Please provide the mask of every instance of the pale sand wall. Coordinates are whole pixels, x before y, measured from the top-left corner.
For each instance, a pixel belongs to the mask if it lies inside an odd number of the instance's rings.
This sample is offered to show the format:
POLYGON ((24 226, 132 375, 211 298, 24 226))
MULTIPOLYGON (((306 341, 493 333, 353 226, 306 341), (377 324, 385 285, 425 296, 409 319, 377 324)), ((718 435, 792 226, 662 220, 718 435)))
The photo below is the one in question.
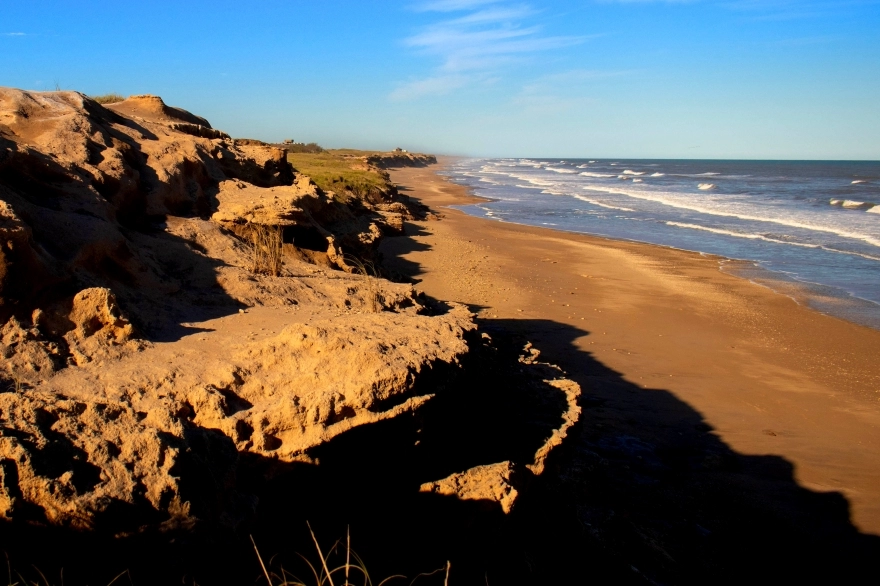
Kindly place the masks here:
POLYGON ((405 192, 444 214, 443 220, 414 223, 411 237, 389 239, 383 247, 390 265, 420 281, 417 287, 435 298, 463 302, 480 308, 479 317, 523 331, 551 359, 561 364, 590 393, 600 396, 615 391, 585 366, 589 355, 641 388, 666 390, 701 413, 721 440, 740 454, 781 456, 793 464, 796 481, 812 491, 841 491, 851 503, 852 522, 863 532, 880 533, 880 332, 817 313, 767 289, 719 271, 717 258, 654 246, 558 232, 474 218, 442 206, 476 201, 462 188, 435 174, 440 167, 392 170, 392 178, 405 192))

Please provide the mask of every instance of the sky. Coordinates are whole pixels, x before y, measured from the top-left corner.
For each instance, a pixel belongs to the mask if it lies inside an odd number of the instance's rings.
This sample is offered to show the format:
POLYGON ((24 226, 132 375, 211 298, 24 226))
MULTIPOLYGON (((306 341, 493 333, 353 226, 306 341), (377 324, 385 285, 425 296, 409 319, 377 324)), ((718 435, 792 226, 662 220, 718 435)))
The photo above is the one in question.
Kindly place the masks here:
POLYGON ((880 0, 595 0, 546 2, 506 0, 419 0, 395 2, 269 0, 241 1, 52 2, 0 0, 0 85, 43 91, 59 88, 91 94, 158 94, 169 104, 192 111, 235 137, 316 142, 328 148, 392 149, 487 157, 818 159, 880 159, 880 0))

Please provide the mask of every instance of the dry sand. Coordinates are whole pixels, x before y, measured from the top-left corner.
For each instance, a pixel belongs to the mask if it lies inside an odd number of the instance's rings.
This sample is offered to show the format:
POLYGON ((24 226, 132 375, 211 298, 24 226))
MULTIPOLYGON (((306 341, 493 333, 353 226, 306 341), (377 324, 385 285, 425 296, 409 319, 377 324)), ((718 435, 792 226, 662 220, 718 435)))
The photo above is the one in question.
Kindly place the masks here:
POLYGON ((541 348, 544 357, 561 365, 592 396, 609 404, 585 411, 585 424, 599 427, 623 420, 640 421, 646 408, 660 425, 674 428, 681 416, 680 409, 651 408, 650 394, 666 391, 698 413, 714 435, 736 453, 748 456, 775 455, 791 463, 794 480, 802 487, 816 493, 840 492, 849 501, 851 521, 861 533, 880 533, 880 332, 820 314, 768 289, 719 270, 725 259, 656 246, 567 233, 476 218, 447 207, 478 201, 463 188, 436 174, 440 167, 392 170, 392 179, 404 192, 443 214, 441 221, 416 222, 408 226, 409 237, 391 238, 382 245, 388 267, 416 280, 418 288, 434 298, 465 303, 477 312, 484 327, 494 324, 520 331, 541 348), (631 384, 622 391, 621 378, 631 384))

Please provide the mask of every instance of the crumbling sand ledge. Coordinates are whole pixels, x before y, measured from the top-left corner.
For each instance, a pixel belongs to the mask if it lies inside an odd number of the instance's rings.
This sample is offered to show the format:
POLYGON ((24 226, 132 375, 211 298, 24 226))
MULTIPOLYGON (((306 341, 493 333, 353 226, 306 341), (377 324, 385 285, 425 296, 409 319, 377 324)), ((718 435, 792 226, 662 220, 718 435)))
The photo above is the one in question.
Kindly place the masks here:
MULTIPOLYGON (((455 365, 469 350, 464 335, 475 328, 470 311, 454 303, 439 311, 429 309, 412 287, 357 273, 357 258, 371 258, 385 233, 401 234, 404 219, 414 219, 405 199, 390 191, 346 206, 291 169, 282 151, 253 141, 235 141, 203 119, 150 96, 135 96, 105 108, 76 92, 39 93, 0 88, 0 315, 5 393, 0 394, 2 480, 0 514, 7 519, 124 532, 146 527, 180 527, 200 521, 235 527, 253 514, 254 495, 242 493, 236 480, 240 453, 280 462, 310 461, 309 452, 348 430, 416 411, 433 397, 420 383, 424 372, 455 365), (283 239, 280 275, 254 273, 252 233, 276 229, 283 239)), ((576 384, 555 382, 575 394, 576 384)))

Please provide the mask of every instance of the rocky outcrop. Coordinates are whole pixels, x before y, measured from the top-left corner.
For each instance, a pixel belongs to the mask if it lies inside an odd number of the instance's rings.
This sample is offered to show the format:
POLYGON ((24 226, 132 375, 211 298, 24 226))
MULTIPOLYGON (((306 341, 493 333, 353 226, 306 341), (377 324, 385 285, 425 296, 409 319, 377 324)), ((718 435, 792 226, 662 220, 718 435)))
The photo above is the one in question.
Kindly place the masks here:
POLYGON ((499 463, 474 467, 462 472, 453 474, 443 479, 421 485, 420 492, 449 496, 455 496, 462 500, 485 501, 489 503, 498 503, 505 514, 510 513, 519 494, 514 485, 515 467, 509 460, 499 463))
POLYGON ((463 334, 473 327, 470 313, 461 306, 431 317, 411 287, 357 273, 357 252, 372 250, 387 225, 398 231, 402 224, 391 215, 359 212, 333 199, 291 168, 282 151, 255 141, 235 141, 199 117, 169 106, 156 96, 136 96, 105 107, 76 92, 27 92, 0 87, 0 355, 0 517, 125 533, 143 526, 187 526, 198 521, 233 526, 252 513, 254 498, 241 490, 235 479, 243 453, 254 462, 310 461, 309 451, 347 430, 414 411, 431 398, 432 391, 419 383, 424 372, 453 367, 468 348, 463 334), (262 229, 280 231, 280 268, 273 276, 252 270, 256 244, 247 236, 262 229), (324 255, 324 267, 302 261, 302 246, 324 255))
MULTIPOLYGON (((105 107, 76 92, 29 92, 0 88, 0 393, 0 518, 117 533, 198 525, 235 527, 252 516, 257 499, 238 476, 246 462, 249 476, 268 473, 273 467, 314 461, 314 452, 344 432, 419 411, 432 400, 442 379, 470 352, 466 334, 475 328, 470 311, 453 303, 434 315, 411 286, 378 279, 370 254, 384 234, 401 233, 413 210, 397 192, 345 203, 290 168, 284 151, 256 141, 231 139, 202 119, 152 96, 136 96, 105 107), (257 270, 255 259, 264 252, 276 254, 274 271, 257 270)), ((504 462, 463 471, 422 487, 429 492, 498 503, 505 512, 514 506, 521 478, 541 473, 546 457, 576 418, 577 385, 551 372, 540 383, 569 397, 568 413, 531 461, 504 462)))

